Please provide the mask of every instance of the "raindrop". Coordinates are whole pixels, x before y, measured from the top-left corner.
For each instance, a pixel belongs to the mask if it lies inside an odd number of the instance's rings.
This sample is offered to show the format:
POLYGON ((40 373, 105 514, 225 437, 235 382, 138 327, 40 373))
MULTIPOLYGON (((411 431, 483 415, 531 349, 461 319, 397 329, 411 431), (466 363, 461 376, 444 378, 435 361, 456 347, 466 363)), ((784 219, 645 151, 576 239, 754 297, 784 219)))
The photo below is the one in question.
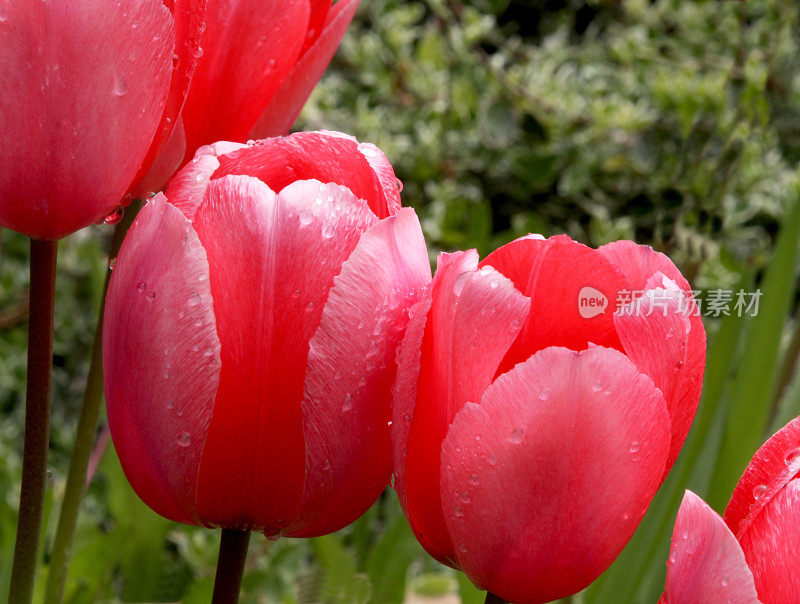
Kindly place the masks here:
POLYGON ((401 180, 400 179, 396 179, 396 187, 398 192, 402 192, 403 190, 403 184, 401 180))
POLYGON ((545 387, 544 389, 543 387, 539 394, 539 399, 542 400, 547 400, 549 397, 550 393, 550 389, 545 387))
POLYGON ((341 372, 337 370, 334 375, 334 380, 338 381, 341 380, 342 376, 341 372))
POLYGON ((411 419, 411 418, 410 414, 406 414, 408 413, 404 414, 403 418, 406 423, 410 423, 411 419))
POLYGON ((203 180, 203 174, 201 173, 199 173, 195 175, 195 178, 196 182, 199 182, 203 180))
POLYGON ((784 461, 785 465, 790 466, 796 462, 800 460, 800 449, 795 449, 786 454, 784 461))
POLYGON ((128 86, 127 82, 124 77, 118 75, 115 77, 114 88, 114 94, 117 96, 124 96, 128 91, 128 86))
POLYGON ((189 296, 188 301, 188 305, 191 306, 197 306, 200 302, 200 297, 198 293, 193 293, 189 296))
POLYGON ((687 540, 689 535, 688 532, 689 531, 684 531, 682 535, 682 539, 685 540, 687 540))
POLYGON ((510 436, 510 442, 517 444, 521 443, 523 439, 524 431, 522 427, 518 427, 514 429, 510 436))
POLYGON ((366 377, 362 376, 359 380, 358 385, 363 388, 366 384, 367 382, 366 377))
POLYGON ((203 322, 201 318, 197 318, 194 323, 196 325, 194 326, 201 327, 203 324, 203 322))
POLYGON ((188 447, 191 441, 191 438, 188 432, 183 432, 178 438, 178 444, 182 447, 188 447))
POLYGON ((324 239, 329 239, 333 237, 335 231, 333 225, 329 224, 325 224, 322 229, 321 234, 324 239))
POLYGON ((323 464, 322 469, 324 471, 329 471, 331 468, 331 464, 329 459, 326 459, 323 464))
POLYGON ((632 441, 630 445, 629 450, 630 452, 635 454, 636 453, 640 450, 640 446, 638 441, 632 441))
POLYGON ((102 221, 103 224, 108 225, 115 225, 119 223, 123 216, 124 210, 123 206, 118 206, 115 210, 106 216, 102 221))
POLYGON ((114 257, 109 260, 108 266, 110 270, 113 270, 115 267, 117 259, 118 258, 114 257))
POLYGON ((177 315, 179 319, 181 319, 185 316, 185 312, 182 310, 180 311, 179 311, 177 315))
POLYGON ((156 294, 153 290, 146 295, 146 300, 149 302, 153 302, 156 297, 156 294))
POLYGON ((755 487, 753 491, 753 495, 756 500, 758 500, 763 496, 766 491, 767 487, 764 483, 755 487))
POLYGON ((205 273, 200 273, 198 277, 198 281, 202 282, 207 280, 208 279, 208 275, 205 273))
POLYGON ((487 457, 487 463, 492 466, 494 466, 497 464, 497 460, 495 456, 494 455, 490 453, 487 457))
POLYGON ((463 544, 459 546, 459 551, 462 553, 467 553, 467 549, 465 545, 464 546, 463 544))
POLYGON ((492 289, 496 289, 499 285, 499 281, 498 279, 494 279, 490 282, 490 286, 492 289))
POLYGON ((175 406, 174 400, 171 399, 167 401, 166 408, 169 410, 173 410, 175 406))
POLYGON ((459 518, 463 516, 463 511, 462 507, 457 505, 454 509, 454 515, 459 518))
MULTIPOLYGON (((519 330, 521 326, 520 322, 515 319, 510 322, 510 331, 513 332, 519 331, 519 330)), ((494 306, 491 310, 492 313, 494 313, 495 309, 494 310, 494 306)))
POLYGON ((478 485, 479 483, 479 476, 476 474, 471 474, 469 481, 471 485, 478 485))
POLYGON ((312 222, 313 218, 313 214, 307 210, 303 210, 305 211, 300 212, 299 217, 300 224, 303 226, 307 226, 312 222))
POLYGON ((314 303, 313 301, 309 301, 305 306, 305 310, 306 312, 310 312, 312 311, 314 307, 314 303))
POLYGON ((198 58, 198 59, 203 56, 204 52, 203 48, 202 47, 198 47, 196 54, 196 58, 198 58))
POLYGON ((727 576, 722 578, 721 583, 722 587, 727 587, 728 585, 728 580, 727 576))
POLYGON ((593 384, 592 389, 593 391, 598 392, 602 390, 603 390, 603 384, 599 381, 597 381, 593 384))
POLYGON ((464 503, 469 503, 470 501, 470 496, 468 492, 466 491, 462 491, 459 496, 460 500, 464 503))
POLYGON ((684 361, 680 360, 676 363, 676 368, 679 369, 683 368, 684 366, 684 361))
POLYGON ((137 291, 140 293, 144 293, 144 292, 146 288, 146 283, 144 282, 140 282, 137 286, 137 291))
POLYGON ((342 406, 342 410, 346 412, 352 410, 353 406, 352 395, 349 393, 347 393, 344 398, 342 406))

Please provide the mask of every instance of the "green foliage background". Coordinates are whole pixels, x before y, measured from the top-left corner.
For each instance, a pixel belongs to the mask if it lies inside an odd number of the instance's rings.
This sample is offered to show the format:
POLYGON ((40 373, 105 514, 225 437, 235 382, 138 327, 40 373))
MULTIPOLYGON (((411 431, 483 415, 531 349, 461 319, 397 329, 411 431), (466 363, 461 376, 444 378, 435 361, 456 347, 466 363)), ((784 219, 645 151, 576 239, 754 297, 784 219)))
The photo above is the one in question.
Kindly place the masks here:
MULTIPOLYGON (((800 157, 800 8, 792 0, 473 0, 364 0, 337 56, 295 127, 299 129, 337 129, 378 144, 388 154, 404 184, 404 201, 418 209, 433 257, 441 250, 477 247, 482 254, 526 232, 565 233, 594 246, 619 238, 632 238, 668 253, 699 289, 760 287, 765 291, 759 317, 708 319, 709 359, 702 407, 684 452, 629 547, 611 569, 579 598, 587 602, 653 602, 663 587, 666 553, 673 520, 684 488, 692 488, 721 510, 742 468, 766 435, 800 412, 800 383, 795 369, 800 343, 796 320, 797 247, 800 225, 797 164, 800 157)), ((469 604, 483 600, 462 576, 431 561, 415 543, 390 489, 363 518, 338 534, 309 541, 254 539, 244 585, 243 602, 402 602, 406 594, 458 593, 469 604)), ((68 602, 209 601, 218 536, 208 531, 179 526, 155 516, 132 493, 111 450, 101 464, 84 505, 68 587, 68 602)), ((71 236, 60 244, 55 354, 55 388, 49 501, 57 500, 63 486, 106 267, 109 228, 94 227, 71 236)), ((3 231, 0 280, 0 593, 6 593, 16 517, 24 391, 27 269, 27 242, 19 235, 3 231)), ((43 550, 42 573, 55 520, 51 517, 43 550)))

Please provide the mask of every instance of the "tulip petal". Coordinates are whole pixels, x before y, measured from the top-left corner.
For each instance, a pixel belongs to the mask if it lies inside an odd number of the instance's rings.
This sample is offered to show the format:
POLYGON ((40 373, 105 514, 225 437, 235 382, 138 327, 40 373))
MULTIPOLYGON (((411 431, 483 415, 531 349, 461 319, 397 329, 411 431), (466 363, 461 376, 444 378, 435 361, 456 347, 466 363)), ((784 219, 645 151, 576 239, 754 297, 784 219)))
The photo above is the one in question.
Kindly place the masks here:
POLYGON ((208 255, 217 329, 222 346, 220 382, 199 477, 199 509, 208 522, 220 526, 256 529, 275 535, 291 521, 301 498, 305 474, 305 452, 301 406, 309 341, 318 325, 333 280, 365 231, 376 219, 367 206, 342 187, 311 181, 296 181, 277 196, 264 184, 251 176, 228 176, 211 182, 205 200, 195 214, 194 225, 208 255), (326 203, 314 203, 319 198, 332 200, 326 203))
POLYGON ((687 490, 676 518, 667 570, 666 589, 661 601, 667 604, 722 604, 726 603, 745 604, 756 604, 758 600, 753 575, 747 565, 743 551, 736 539, 719 515, 694 493, 687 490))
POLYGON ((596 251, 561 235, 545 240, 533 237, 522 237, 503 246, 484 259, 480 266, 492 266, 512 280, 517 289, 531 298, 531 311, 519 336, 501 365, 498 373, 502 373, 528 358, 535 352, 550 346, 563 346, 577 351, 585 349, 590 344, 622 349, 614 327, 613 316, 619 292, 627 287, 627 282, 620 271, 596 251), (590 302, 589 298, 607 302, 605 307, 597 306, 581 308, 580 304, 590 302))
POLYGON ((672 430, 670 453, 664 476, 668 473, 679 453, 691 426, 696 411, 700 392, 680 388, 689 369, 686 365, 687 353, 687 343, 691 328, 690 318, 686 316, 687 301, 682 291, 674 283, 672 289, 651 289, 615 313, 614 318, 616 328, 626 354, 642 373, 648 374, 664 396, 670 415, 672 430))
POLYGON ((498 365, 519 332, 529 308, 529 301, 517 291, 509 280, 489 266, 477 271, 477 252, 473 251, 440 257, 440 264, 432 285, 432 302, 422 342, 417 394, 408 437, 405 473, 406 504, 410 523, 419 541, 430 554, 441 561, 452 560, 452 546, 445 525, 439 492, 440 468, 430 460, 439 458, 442 441, 453 418, 465 403, 478 400, 492 381, 498 365))
POLYGON ((693 293, 689 284, 669 258, 664 254, 656 252, 651 247, 622 240, 602 246, 597 250, 618 268, 629 281, 632 297, 637 297, 647 290, 665 286, 665 276, 667 282, 675 284, 684 293, 685 297, 682 313, 687 315, 691 325, 687 340, 687 350, 685 365, 676 388, 677 404, 670 406, 673 419, 679 419, 673 425, 673 445, 671 457, 673 461, 679 452, 697 408, 701 396, 706 356, 706 335, 700 312, 693 297, 693 293))
POLYGON ((143 181, 136 185, 136 189, 158 190, 180 166, 186 153, 185 131, 180 120, 181 131, 176 137, 171 136, 179 124, 179 118, 201 50, 200 43, 206 7, 206 0, 164 0, 164 4, 172 11, 175 24, 175 47, 172 59, 173 69, 170 87, 160 125, 153 140, 136 180, 143 181), (179 149, 182 150, 180 157, 176 157, 179 149))
POLYGON ((261 0, 216 0, 209 4, 206 14, 206 29, 202 37, 203 55, 198 62, 182 114, 186 126, 188 150, 192 152, 201 146, 219 140, 243 141, 263 111, 294 66, 304 43, 309 19, 309 0, 284 0, 280 2, 265 2, 261 0))
POLYGON ((180 170, 170 182, 166 194, 171 204, 179 208, 189 220, 193 220, 196 212, 205 197, 206 191, 215 172, 219 167, 219 156, 246 147, 244 144, 221 141, 199 148, 192 160, 184 168, 180 170))
POLYGON ((773 497, 800 473, 800 416, 787 424, 777 432, 756 452, 735 488, 724 514, 725 521, 740 541, 750 525, 755 519, 768 505, 773 497))
POLYGON ((368 202, 370 207, 379 218, 385 218, 400 207, 388 200, 385 192, 387 180, 396 189, 396 179, 390 165, 388 171, 383 161, 380 172, 376 172, 366 155, 362 152, 355 138, 335 132, 300 132, 289 136, 262 140, 237 151, 219 157, 220 165, 212 178, 218 178, 227 174, 245 174, 259 178, 277 192, 296 180, 307 180, 314 179, 324 182, 336 183, 347 187, 358 197, 368 202))
POLYGON ((5 3, 6 17, 0 27, 0 46, 3 50, 0 74, 5 89, 0 97, 0 146, 2 153, 0 176, 0 224, 38 239, 57 239, 101 219, 113 211, 128 190, 148 150, 164 110, 171 75, 174 35, 171 15, 160 0, 125 0, 99 3, 17 0, 5 3))
POLYGON ((753 574, 759 597, 763 602, 789 603, 800 602, 800 533, 800 478, 795 478, 779 491, 752 521, 740 539, 741 546, 748 564, 753 574))
POLYGON ((310 10, 310 14, 308 28, 303 48, 301 52, 301 56, 312 46, 323 32, 326 24, 328 14, 331 8, 331 0, 309 0, 310 10))
POLYGON ((145 177, 139 182, 133 194, 134 198, 143 199, 148 193, 162 190, 172 175, 176 172, 184 158, 186 149, 185 133, 181 119, 172 131, 168 141, 158 156, 145 177))
POLYGON ((421 227, 413 210, 408 208, 368 229, 335 279, 323 312, 320 325, 310 342, 303 405, 304 430, 306 445, 306 487, 300 511, 293 526, 284 533, 294 536, 312 536, 334 532, 355 520, 373 503, 388 484, 391 473, 391 386, 396 373, 395 356, 408 319, 406 308, 418 300, 422 290, 431 278, 430 266, 421 227))
POLYGON ((148 202, 136 219, 122 246, 112 275, 106 300, 103 339, 105 387, 109 425, 125 474, 138 495, 157 513, 176 521, 201 524, 196 498, 198 468, 210 420, 219 377, 220 343, 216 333, 212 299, 208 281, 209 267, 205 252, 190 224, 178 210, 165 202, 163 195, 158 195, 148 202))
POLYGON ((468 404, 457 414, 444 441, 441 456, 443 510, 460 567, 479 586, 507 600, 520 603, 547 602, 581 591, 607 568, 629 540, 661 482, 670 442, 669 418, 663 396, 647 375, 641 374, 629 359, 616 350, 596 346, 579 353, 555 347, 540 351, 499 378, 485 391, 479 404, 468 404))
POLYGON ((250 132, 252 138, 262 138, 286 134, 300 113, 305 103, 333 57, 358 7, 359 0, 338 0, 330 9, 324 31, 299 60, 266 107, 250 132))

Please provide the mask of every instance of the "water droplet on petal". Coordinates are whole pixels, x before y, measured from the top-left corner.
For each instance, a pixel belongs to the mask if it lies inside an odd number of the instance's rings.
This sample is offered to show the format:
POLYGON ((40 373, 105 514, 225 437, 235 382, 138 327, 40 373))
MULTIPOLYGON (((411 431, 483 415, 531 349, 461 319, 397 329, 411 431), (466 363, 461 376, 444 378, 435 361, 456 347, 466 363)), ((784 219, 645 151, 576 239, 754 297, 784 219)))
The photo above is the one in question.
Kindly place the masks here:
POLYGON ((204 176, 203 175, 202 173, 199 173, 195 175, 195 179, 197 183, 198 182, 202 181, 204 176))
POLYGON ((767 485, 763 484, 755 487, 753 491, 753 495, 756 500, 760 499, 763 496, 767 489, 767 485))
POLYGON ((301 226, 307 226, 312 222, 313 218, 313 214, 306 210, 299 213, 299 219, 301 226))
POLYGON ((400 179, 396 179, 396 187, 398 192, 402 192, 403 190, 403 184, 401 180, 400 179))
MULTIPOLYGON (((510 327, 510 332, 515 332, 520 330, 521 326, 520 322, 515 319, 510 322, 509 328, 510 327)), ((493 313, 494 312, 494 308, 492 308, 491 312, 493 313)))
POLYGON ((510 436, 510 441, 513 443, 518 444, 522 442, 524 434, 524 431, 522 427, 518 427, 513 430, 510 436))
POLYGON ((156 297, 156 294, 153 290, 146 295, 146 300, 149 302, 153 302, 156 297))
POLYGON ((689 535, 688 532, 689 531, 684 531, 682 535, 682 539, 685 540, 687 540, 689 535))
POLYGON ((469 480, 470 484, 474 485, 478 485, 479 483, 479 475, 472 473, 469 480))
POLYGON ((118 206, 115 210, 102 219, 102 223, 106 225, 115 225, 119 223, 123 217, 124 209, 122 206, 118 206))
POLYGON ((497 464, 497 460, 495 456, 494 455, 490 453, 487 457, 487 463, 492 466, 494 466, 497 464))
POLYGON ((188 432, 183 432, 178 438, 178 444, 182 447, 188 447, 191 441, 191 437, 188 432))
POLYGON ((492 279, 494 280, 490 281, 490 286, 492 289, 496 289, 499 285, 499 279, 492 279))
POLYGON ((455 517, 459 517, 457 518, 463 517, 463 511, 462 507, 457 505, 454 509, 454 513, 455 517))
POLYGON ((188 305, 194 307, 192 306, 197 306, 200 302, 200 298, 199 294, 195 292, 190 295, 188 299, 188 305))
POLYGON ((307 312, 311 312, 314 308, 314 303, 313 301, 309 301, 305 306, 305 311, 307 312))
POLYGON ((349 393, 347 393, 344 398, 342 406, 342 410, 346 412, 352 410, 353 406, 352 395, 349 393))
POLYGON ((550 393, 550 389, 546 387, 542 388, 539 394, 539 399, 542 400, 547 400, 549 397, 550 393))
POLYGON ((204 52, 203 48, 202 47, 198 47, 197 49, 196 56, 198 59, 203 56, 204 52))
POLYGON ((800 461, 800 448, 791 451, 787 453, 784 459, 785 466, 790 466, 799 461, 800 461))
POLYGON ((728 579, 727 577, 723 577, 721 581, 722 588, 723 587, 727 587, 728 585, 728 579))
POLYGON ((110 270, 113 270, 115 267, 117 259, 118 258, 114 257, 109 260, 108 266, 110 270))
POLYGON ((631 453, 636 453, 640 450, 640 446, 638 441, 632 441, 630 445, 629 450, 631 453))
POLYGON ((115 77, 114 88, 114 94, 117 96, 124 96, 128 91, 128 85, 126 79, 119 75, 115 77))
POLYGON ((137 291, 140 293, 144 293, 147 287, 145 282, 140 282, 137 286, 137 291))
POLYGON ((169 410, 173 410, 175 406, 174 400, 171 399, 167 401, 166 408, 169 410))
POLYGON ((470 501, 470 496, 468 492, 466 491, 462 491, 459 495, 460 500, 464 503, 469 503, 470 501))
POLYGON ((596 381, 592 386, 592 390, 596 392, 603 390, 603 385, 600 381, 596 381))

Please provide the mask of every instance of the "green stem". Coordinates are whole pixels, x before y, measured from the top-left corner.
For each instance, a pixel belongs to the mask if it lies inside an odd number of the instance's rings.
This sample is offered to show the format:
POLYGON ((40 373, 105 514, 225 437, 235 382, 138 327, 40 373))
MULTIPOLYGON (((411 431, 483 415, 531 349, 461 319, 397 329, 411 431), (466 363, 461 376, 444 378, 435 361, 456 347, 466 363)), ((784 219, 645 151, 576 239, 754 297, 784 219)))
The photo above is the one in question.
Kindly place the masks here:
MULTIPOLYGON (((52 549, 44 601, 47 604, 59 604, 63 598, 73 541, 82 499, 85 493, 87 469, 93 449, 103 402, 102 339, 103 310, 111 272, 109 269, 106 274, 94 338, 90 363, 82 405, 76 432, 76 439, 67 476, 61 508, 52 549)), ((138 210, 138 206, 135 201, 126 211, 123 220, 116 225, 109 252, 109 260, 116 258, 123 240, 138 210)))
POLYGON ((508 604, 507 601, 497 596, 490 592, 487 592, 486 598, 485 600, 485 604, 508 604))
POLYGON ((241 531, 229 529, 222 529, 220 547, 215 579, 212 604, 236 604, 238 600, 250 536, 249 531, 241 531))
POLYGON ((32 599, 42 521, 43 504, 46 482, 47 460, 49 444, 49 433, 54 309, 57 241, 38 241, 32 239, 30 245, 30 303, 28 339, 26 406, 21 490, 15 548, 10 582, 9 601, 18 604, 29 603, 32 599))

